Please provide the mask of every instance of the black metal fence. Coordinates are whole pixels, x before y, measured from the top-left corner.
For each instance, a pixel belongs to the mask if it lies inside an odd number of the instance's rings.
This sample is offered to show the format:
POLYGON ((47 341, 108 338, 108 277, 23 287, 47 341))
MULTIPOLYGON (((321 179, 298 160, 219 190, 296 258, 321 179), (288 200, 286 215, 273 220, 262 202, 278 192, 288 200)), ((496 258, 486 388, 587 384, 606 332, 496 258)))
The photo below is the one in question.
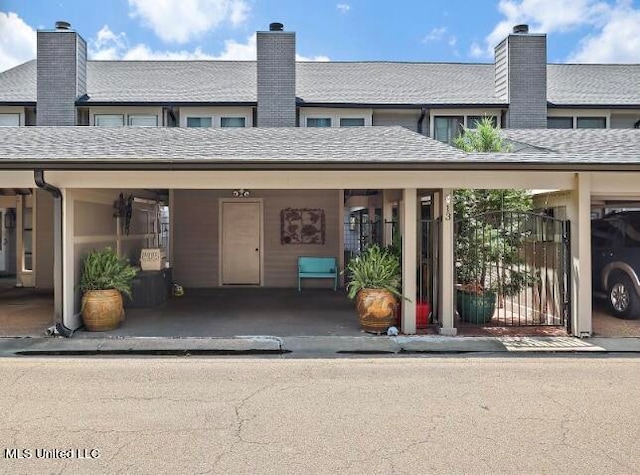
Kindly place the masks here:
POLYGON ((384 222, 380 220, 370 221, 351 218, 345 222, 343 227, 344 237, 345 264, 353 257, 358 255, 368 246, 372 244, 377 244, 383 247, 385 246, 385 235, 389 236, 388 241, 391 245, 399 235, 397 231, 397 223, 393 221, 384 222))
MULTIPOLYGON (((439 271, 440 272, 438 253, 440 237, 440 220, 422 220, 419 224, 418 254, 419 260, 416 270, 417 284, 417 294, 414 303, 417 307, 417 322, 418 328, 425 328, 430 324, 437 321, 439 271)), ((384 247, 386 245, 394 247, 401 255, 402 239, 397 221, 382 222, 381 220, 370 222, 351 219, 344 223, 345 249, 345 265, 354 257, 360 254, 368 245, 377 244, 384 247)))
POLYGON ((430 324, 437 323, 439 287, 438 288, 440 268, 439 249, 441 234, 441 220, 422 220, 419 224, 419 239, 418 244, 419 266, 417 272, 417 294, 416 303, 417 307, 416 312, 418 328, 425 328, 430 324))
POLYGON ((525 212, 495 211, 457 221, 455 227, 456 310, 463 324, 491 326, 567 326, 570 319, 569 245, 570 239, 568 222, 544 215, 525 212))

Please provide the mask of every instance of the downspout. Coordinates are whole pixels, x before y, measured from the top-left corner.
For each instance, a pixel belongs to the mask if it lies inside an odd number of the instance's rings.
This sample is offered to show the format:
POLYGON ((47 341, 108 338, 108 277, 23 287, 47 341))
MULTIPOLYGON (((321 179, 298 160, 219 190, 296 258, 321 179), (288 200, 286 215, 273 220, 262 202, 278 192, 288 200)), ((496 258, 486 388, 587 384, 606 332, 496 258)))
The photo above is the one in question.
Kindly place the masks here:
POLYGON ((63 205, 62 193, 60 189, 51 184, 46 182, 43 169, 34 169, 34 181, 37 187, 49 193, 54 198, 54 215, 53 219, 54 243, 54 326, 48 330, 48 334, 69 337, 73 334, 73 331, 66 327, 63 322, 64 273, 63 268, 63 205))
POLYGON ((425 118, 427 110, 425 107, 421 108, 421 113, 417 122, 417 132, 422 135, 423 133, 423 122, 425 118))

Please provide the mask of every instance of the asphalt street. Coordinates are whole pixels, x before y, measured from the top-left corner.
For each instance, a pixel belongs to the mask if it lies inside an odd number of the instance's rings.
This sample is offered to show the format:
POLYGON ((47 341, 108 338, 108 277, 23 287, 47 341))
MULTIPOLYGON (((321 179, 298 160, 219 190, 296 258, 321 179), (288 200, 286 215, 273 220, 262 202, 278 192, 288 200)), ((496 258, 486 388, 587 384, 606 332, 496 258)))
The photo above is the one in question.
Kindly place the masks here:
POLYGON ((640 473, 640 357, 432 357, 414 358, 398 357, 326 359, 172 357, 98 358, 0 358, 1 473, 241 473, 344 474, 431 473, 592 473, 625 474, 640 473))

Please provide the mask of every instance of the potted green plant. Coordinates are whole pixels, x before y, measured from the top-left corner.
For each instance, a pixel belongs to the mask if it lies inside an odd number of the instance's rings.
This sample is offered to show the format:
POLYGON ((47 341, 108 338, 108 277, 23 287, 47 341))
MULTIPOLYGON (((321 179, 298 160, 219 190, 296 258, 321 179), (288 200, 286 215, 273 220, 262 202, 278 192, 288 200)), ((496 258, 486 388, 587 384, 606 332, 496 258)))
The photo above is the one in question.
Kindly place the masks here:
MULTIPOLYGON (((505 190, 459 189, 454 192, 454 213, 456 217, 455 263, 456 279, 456 304, 458 313, 463 321, 482 324, 490 321, 494 314, 498 298, 515 295, 532 283, 533 278, 525 269, 521 251, 526 235, 517 221, 520 213, 530 212, 532 208, 531 194, 526 190, 505 190)), ((486 117, 477 123, 475 129, 464 128, 463 133, 455 138, 454 145, 467 152, 507 152, 511 149, 503 140, 492 119, 486 117)))
POLYGON ((83 294, 81 311, 85 327, 90 331, 105 331, 117 328, 124 316, 124 311, 122 293, 131 297, 131 282, 138 271, 125 260, 120 258, 110 247, 99 250, 93 250, 85 258, 79 287, 83 294))
POLYGON ((356 306, 361 328, 365 331, 378 334, 386 332, 388 328, 396 323, 397 319, 398 298, 401 298, 400 290, 401 286, 401 273, 400 260, 396 254, 375 244, 369 246, 358 256, 352 259, 348 264, 346 269, 349 280, 347 284, 348 294, 351 299, 356 299, 356 306))
MULTIPOLYGON (((455 247, 456 255, 455 265, 457 288, 456 300, 458 313, 463 321, 479 324, 487 323, 492 319, 498 299, 515 295, 534 283, 535 277, 527 268, 522 250, 529 231, 521 226, 521 214, 517 212, 499 210, 495 211, 478 211, 470 217, 467 211, 457 223, 455 247)), ((489 195, 502 190, 464 190, 467 196, 489 195)), ((479 208, 466 201, 467 209, 479 208)), ((521 197, 522 203, 526 206, 527 198, 521 197)), ((489 197, 478 202, 487 203, 489 197)), ((462 199, 459 206, 466 202, 462 199)), ((514 190, 503 190, 506 193, 514 190)))

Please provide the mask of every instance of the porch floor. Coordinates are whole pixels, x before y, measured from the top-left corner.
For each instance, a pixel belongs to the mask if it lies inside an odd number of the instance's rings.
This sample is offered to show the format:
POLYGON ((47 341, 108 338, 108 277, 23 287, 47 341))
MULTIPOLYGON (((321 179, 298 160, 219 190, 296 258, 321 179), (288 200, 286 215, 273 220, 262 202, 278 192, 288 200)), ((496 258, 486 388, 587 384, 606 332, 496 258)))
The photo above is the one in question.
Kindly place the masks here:
POLYGON ((360 331, 353 302, 349 300, 344 292, 320 289, 307 289, 300 292, 294 289, 242 288, 225 288, 221 289, 186 289, 183 297, 173 297, 159 307, 140 309, 127 309, 125 318, 120 327, 112 331, 96 333, 81 331, 75 335, 86 338, 125 337, 220 337, 267 335, 272 336, 357 336, 367 335, 360 331))
POLYGON ((27 288, 15 288, 15 278, 0 278, 0 337, 6 337, 43 336, 46 329, 53 324, 53 313, 54 309, 53 298, 53 292, 27 288))

